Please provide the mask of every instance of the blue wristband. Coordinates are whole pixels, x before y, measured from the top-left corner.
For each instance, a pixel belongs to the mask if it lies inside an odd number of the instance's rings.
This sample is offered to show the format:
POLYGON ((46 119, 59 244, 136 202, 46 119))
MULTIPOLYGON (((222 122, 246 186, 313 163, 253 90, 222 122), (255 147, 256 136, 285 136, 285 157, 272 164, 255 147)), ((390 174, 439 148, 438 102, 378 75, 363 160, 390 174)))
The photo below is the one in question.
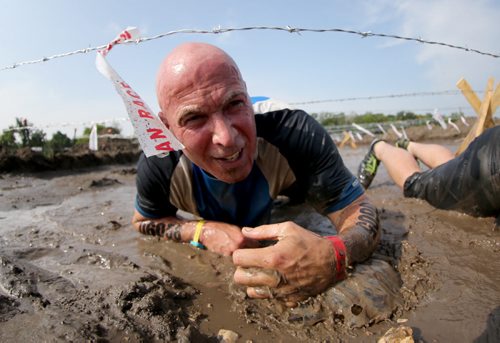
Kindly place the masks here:
POLYGON ((206 247, 202 244, 198 242, 192 241, 190 241, 190 244, 200 249, 206 249, 206 247))

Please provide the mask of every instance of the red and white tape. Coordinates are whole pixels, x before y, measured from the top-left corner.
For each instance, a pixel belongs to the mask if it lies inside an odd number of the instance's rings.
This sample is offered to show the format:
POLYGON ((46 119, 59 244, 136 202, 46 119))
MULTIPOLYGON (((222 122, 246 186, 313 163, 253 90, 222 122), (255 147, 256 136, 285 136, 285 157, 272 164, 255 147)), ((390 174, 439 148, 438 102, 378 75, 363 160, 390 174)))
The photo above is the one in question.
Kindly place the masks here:
POLYGON ((100 73, 110 80, 114 85, 117 92, 122 98, 125 105, 136 135, 143 151, 147 157, 155 155, 161 157, 167 156, 170 151, 180 150, 185 148, 166 127, 160 119, 153 113, 149 107, 133 89, 130 85, 123 80, 107 61, 105 57, 114 46, 129 40, 135 40, 139 38, 140 34, 138 29, 133 27, 129 27, 121 33, 103 49, 99 50, 96 57, 96 66, 100 73))

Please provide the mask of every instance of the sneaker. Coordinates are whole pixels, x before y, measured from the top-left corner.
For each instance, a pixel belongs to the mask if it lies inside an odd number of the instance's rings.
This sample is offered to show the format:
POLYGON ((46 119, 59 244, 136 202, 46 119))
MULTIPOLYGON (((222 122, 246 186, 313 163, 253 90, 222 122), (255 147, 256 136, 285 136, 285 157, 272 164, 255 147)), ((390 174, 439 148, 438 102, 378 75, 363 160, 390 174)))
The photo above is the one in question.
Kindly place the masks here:
POLYGON ((375 139, 371 144, 368 152, 363 159, 358 169, 358 178, 362 186, 366 189, 370 186, 376 174, 379 163, 380 165, 380 160, 377 159, 373 151, 374 145, 383 140, 379 139, 375 139))
POLYGON ((410 140, 406 138, 400 138, 395 142, 395 146, 399 148, 401 148, 407 150, 408 146, 408 145, 410 142, 410 140))

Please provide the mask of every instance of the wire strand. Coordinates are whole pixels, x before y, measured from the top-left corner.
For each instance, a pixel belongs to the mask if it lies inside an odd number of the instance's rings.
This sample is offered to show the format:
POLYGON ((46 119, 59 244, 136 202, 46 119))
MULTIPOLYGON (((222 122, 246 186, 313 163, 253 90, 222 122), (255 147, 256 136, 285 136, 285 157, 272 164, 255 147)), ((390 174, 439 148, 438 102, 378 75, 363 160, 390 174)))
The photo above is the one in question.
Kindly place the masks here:
MULTIPOLYGON (((372 37, 379 37, 418 42, 424 44, 437 45, 496 58, 500 58, 500 55, 471 48, 448 43, 411 37, 382 33, 377 33, 369 31, 360 31, 336 28, 319 29, 309 28, 296 28, 289 26, 282 27, 276 26, 254 26, 235 28, 223 28, 219 26, 211 30, 189 29, 183 29, 165 32, 151 37, 144 37, 136 40, 123 42, 126 44, 134 43, 136 44, 178 34, 220 34, 237 31, 267 30, 273 30, 299 34, 303 32, 322 33, 326 33, 330 32, 337 33, 343 33, 357 35, 363 38, 372 37)), ((7 66, 1 68, 0 71, 17 68, 25 65, 41 63, 54 59, 66 57, 78 54, 84 54, 105 48, 108 45, 101 45, 101 46, 85 48, 28 61, 20 62, 7 66)))
MULTIPOLYGON (((448 95, 458 95, 462 92, 458 90, 445 90, 443 91, 419 92, 404 93, 383 95, 373 96, 355 97, 341 98, 332 99, 314 100, 299 102, 291 102, 290 105, 299 105, 316 104, 334 102, 341 102, 363 100, 372 100, 389 98, 412 97, 425 96, 448 95)), ((483 93, 479 91, 471 91, 469 92, 483 93)))

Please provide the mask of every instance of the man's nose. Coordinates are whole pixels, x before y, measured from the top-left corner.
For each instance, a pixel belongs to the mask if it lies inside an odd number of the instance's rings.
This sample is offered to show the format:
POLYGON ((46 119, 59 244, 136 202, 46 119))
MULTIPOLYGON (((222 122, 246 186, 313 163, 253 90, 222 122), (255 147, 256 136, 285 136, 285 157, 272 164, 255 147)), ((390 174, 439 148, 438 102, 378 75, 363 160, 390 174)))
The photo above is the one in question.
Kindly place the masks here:
POLYGON ((237 135, 238 134, 231 121, 228 117, 220 113, 213 116, 213 127, 212 140, 214 144, 225 146, 230 146, 235 144, 235 140, 237 135))

